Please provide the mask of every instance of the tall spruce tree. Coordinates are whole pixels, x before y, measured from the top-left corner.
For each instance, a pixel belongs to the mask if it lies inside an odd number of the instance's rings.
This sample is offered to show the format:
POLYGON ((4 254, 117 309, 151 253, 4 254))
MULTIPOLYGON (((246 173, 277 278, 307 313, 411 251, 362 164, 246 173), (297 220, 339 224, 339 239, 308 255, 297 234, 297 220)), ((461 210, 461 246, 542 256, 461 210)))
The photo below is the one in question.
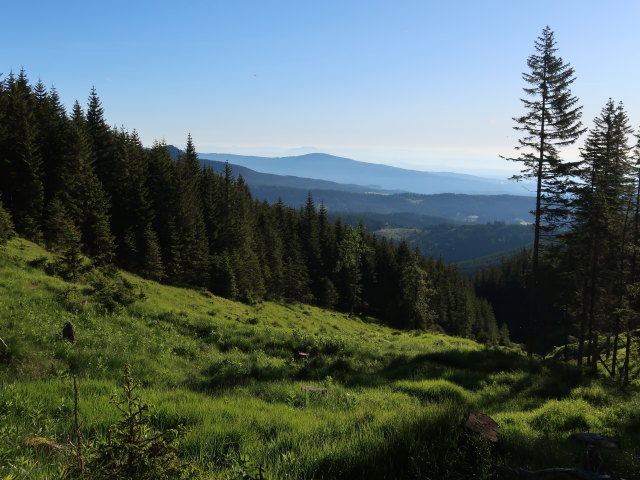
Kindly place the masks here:
POLYGON ((417 329, 426 329, 433 326, 435 318, 431 303, 434 292, 431 282, 426 271, 419 266, 418 257, 417 255, 412 258, 401 265, 401 275, 399 285, 400 291, 400 295, 398 299, 398 310, 399 322, 404 328, 417 329))
POLYGON ((21 71, 18 76, 10 75, 3 84, 4 93, 2 97, 4 114, 2 118, 4 125, 0 127, 5 133, 0 140, 0 167, 2 171, 0 178, 0 192, 7 208, 11 211, 17 232, 37 241, 41 234, 41 225, 44 202, 44 194, 42 158, 38 142, 38 129, 35 114, 34 95, 25 72, 21 71))
POLYGON ((338 259, 336 267, 337 272, 341 272, 343 276, 343 284, 342 299, 345 307, 351 315, 364 306, 363 301, 362 266, 365 259, 371 252, 362 235, 362 232, 348 225, 343 236, 338 245, 338 259))
POLYGON ((201 169, 196 151, 190 134, 187 140, 186 152, 178 159, 176 167, 177 179, 177 205, 176 230, 178 237, 178 245, 181 250, 180 273, 178 280, 183 283, 192 285, 207 286, 209 282, 209 248, 200 194, 201 169))
POLYGON ((152 229, 157 233, 158 241, 160 247, 164 269, 164 277, 170 282, 176 281, 180 269, 181 259, 181 253, 177 233, 177 212, 176 208, 177 186, 175 170, 175 164, 171 159, 166 144, 162 142, 155 142, 148 154, 148 168, 147 181, 152 209, 155 214, 152 219, 152 229))
POLYGON ((104 119, 104 112, 101 101, 98 96, 95 87, 92 87, 89 97, 86 114, 86 127, 89 139, 95 155, 94 168, 99 179, 109 196, 112 196, 117 188, 117 171, 115 167, 116 146, 115 137, 104 119))
POLYGON ((71 122, 71 134, 67 148, 68 155, 66 161, 60 166, 61 190, 53 195, 61 197, 73 221, 81 231, 82 243, 87 254, 97 263, 101 265, 107 264, 113 259, 114 245, 114 238, 111 232, 108 198, 94 170, 94 163, 95 157, 86 129, 85 119, 80 104, 76 102, 73 108, 71 122))
POLYGON ((560 57, 556 55, 557 50, 553 31, 547 25, 535 43, 535 53, 528 57, 527 64, 530 70, 522 74, 527 86, 523 89, 527 97, 522 99, 526 112, 523 116, 514 118, 517 124, 514 129, 524 133, 516 149, 523 152, 517 157, 508 159, 523 163, 522 173, 514 179, 533 178, 536 183, 536 201, 534 231, 534 241, 532 254, 531 293, 527 348, 529 355, 533 353, 536 342, 535 337, 539 322, 538 303, 540 249, 542 236, 553 233, 568 213, 566 202, 566 179, 569 173, 569 165, 560 161, 560 148, 574 143, 584 130, 580 121, 582 107, 578 105, 578 98, 572 95, 570 87, 575 80, 574 69, 560 57))
POLYGON ((578 364, 581 365, 585 354, 585 341, 588 342, 587 361, 594 369, 597 361, 596 342, 598 330, 614 331, 613 363, 611 372, 615 376, 618 338, 620 327, 619 315, 615 313, 614 325, 606 325, 605 319, 621 308, 625 277, 625 245, 630 235, 627 222, 629 208, 633 195, 633 167, 630 157, 632 147, 628 144, 631 128, 622 104, 616 105, 610 98, 599 116, 594 119, 594 126, 590 131, 581 152, 582 159, 573 170, 573 174, 579 181, 571 194, 572 226, 564 236, 568 256, 575 259, 572 263, 575 276, 579 279, 574 283, 580 287, 577 299, 581 304, 578 309, 581 320, 579 333, 578 364))

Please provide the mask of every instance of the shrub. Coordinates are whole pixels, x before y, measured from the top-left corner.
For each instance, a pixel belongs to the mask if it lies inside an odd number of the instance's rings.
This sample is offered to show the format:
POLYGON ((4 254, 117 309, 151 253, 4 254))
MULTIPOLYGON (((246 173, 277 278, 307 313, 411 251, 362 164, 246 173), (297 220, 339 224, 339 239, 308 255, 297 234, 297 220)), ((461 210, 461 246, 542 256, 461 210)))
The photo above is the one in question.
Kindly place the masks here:
POLYGON ((267 478, 265 471, 262 465, 258 465, 245 455, 241 455, 237 457, 231 457, 232 468, 230 473, 227 477, 228 480, 266 480, 267 478))
POLYGON ((87 280, 90 286, 90 293, 98 303, 108 311, 112 311, 122 306, 128 306, 145 297, 141 292, 136 292, 134 285, 122 276, 119 272, 116 267, 110 265, 92 270, 87 276, 87 280))
POLYGON ((12 220, 10 215, 8 211, 4 209, 1 201, 0 203, 0 246, 4 244, 15 236, 15 232, 12 220))
POLYGON ((123 390, 121 395, 114 395, 111 401, 121 413, 121 421, 110 428, 106 440, 97 443, 90 455, 88 466, 89 478, 121 480, 156 480, 194 478, 198 473, 177 456, 177 442, 183 437, 185 432, 183 427, 158 431, 150 427, 149 406, 142 401, 138 393, 140 383, 133 379, 129 365, 125 365, 123 390))

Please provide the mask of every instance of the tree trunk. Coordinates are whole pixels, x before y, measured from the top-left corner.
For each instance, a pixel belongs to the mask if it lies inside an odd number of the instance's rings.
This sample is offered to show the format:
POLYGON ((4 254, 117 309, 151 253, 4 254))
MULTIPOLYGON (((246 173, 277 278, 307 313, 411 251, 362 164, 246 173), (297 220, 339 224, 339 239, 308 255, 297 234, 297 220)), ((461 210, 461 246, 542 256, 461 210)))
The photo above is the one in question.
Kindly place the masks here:
POLYGON ((582 369, 585 352, 586 333, 587 327, 587 300, 586 302, 587 294, 587 276, 585 276, 583 288, 582 304, 582 308, 580 326, 577 366, 582 369))
POLYGON ((630 330, 632 326, 628 325, 626 336, 626 347, 624 363, 623 370, 623 386, 627 386, 629 383, 629 372, 631 349, 631 334, 630 330))
POLYGON ((616 312, 616 317, 614 329, 614 341, 612 357, 611 366, 611 376, 614 377, 616 376, 617 359, 618 349, 619 334, 620 314, 616 312))
POLYGON ((598 339, 599 339, 598 335, 599 335, 597 331, 592 335, 594 336, 592 346, 592 357, 591 361, 592 361, 591 367, 593 374, 597 373, 599 355, 598 346, 598 339))
POLYGON ((545 146, 545 132, 547 85, 543 84, 543 91, 541 123, 539 132, 540 140, 537 174, 536 199, 534 238, 532 257, 532 278, 530 292, 530 296, 527 353, 530 358, 535 350, 536 341, 539 325, 539 294, 538 290, 539 286, 539 256, 540 244, 541 210, 542 182, 545 146))

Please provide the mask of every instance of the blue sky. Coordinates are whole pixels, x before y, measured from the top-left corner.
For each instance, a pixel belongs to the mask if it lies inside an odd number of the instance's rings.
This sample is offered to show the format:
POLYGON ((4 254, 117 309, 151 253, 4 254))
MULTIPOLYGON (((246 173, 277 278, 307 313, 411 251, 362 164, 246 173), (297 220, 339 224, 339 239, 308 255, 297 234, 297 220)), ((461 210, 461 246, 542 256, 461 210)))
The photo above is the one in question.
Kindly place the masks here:
MULTIPOLYGON (((636 0, 614 1, 401 1, 343 0, 303 1, 222 1, 152 2, 131 0, 100 2, 51 1, 11 2, 4 5, 0 73, 24 67, 32 80, 55 86, 68 106, 77 98, 84 104, 91 85, 96 87, 110 123, 138 129, 144 144, 160 138, 181 146, 190 131, 199 151, 278 155, 319 150, 354 158, 422 169, 496 173, 502 169, 513 169, 517 166, 499 159, 499 155, 512 155, 517 138, 511 118, 523 112, 519 99, 524 85, 521 76, 535 39, 546 24, 555 31, 560 55, 574 67, 578 78, 573 89, 584 105, 584 121, 589 126, 609 97, 624 101, 634 126, 640 125, 640 61, 640 3, 636 0)), ((567 157, 576 157, 578 147, 567 150, 567 157)))

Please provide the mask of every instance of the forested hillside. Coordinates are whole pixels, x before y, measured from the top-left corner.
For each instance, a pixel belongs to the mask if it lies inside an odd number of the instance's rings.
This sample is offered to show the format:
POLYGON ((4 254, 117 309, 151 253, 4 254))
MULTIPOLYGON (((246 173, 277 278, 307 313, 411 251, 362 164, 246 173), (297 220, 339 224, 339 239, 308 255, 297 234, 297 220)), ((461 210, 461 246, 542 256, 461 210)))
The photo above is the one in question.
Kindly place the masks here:
POLYGON ((530 246, 532 239, 531 227, 522 225, 506 225, 500 222, 486 224, 470 225, 456 225, 448 224, 417 228, 382 228, 376 231, 377 234, 397 241, 405 241, 413 248, 417 248, 425 255, 440 258, 447 263, 459 262, 473 259, 520 247, 526 247, 530 246))
MULTIPOLYGON (((442 194, 426 195, 411 193, 386 194, 372 193, 360 193, 332 190, 314 190, 309 190, 314 197, 323 202, 329 210, 334 211, 354 213, 359 212, 371 212, 383 214, 406 213, 436 217, 441 217, 459 222, 480 223, 500 221, 513 224, 530 223, 532 219, 530 213, 536 202, 530 197, 506 195, 486 195, 442 194)), ((300 205, 304 203, 309 191, 293 188, 256 185, 251 188, 256 197, 272 202, 282 199, 287 205, 300 205)))
POLYGON ((24 72, 4 78, 0 90, 0 196, 18 234, 48 246, 61 255, 60 275, 73 280, 81 274, 80 252, 89 256, 97 267, 111 263, 149 279, 210 290, 216 294, 250 303, 266 299, 287 298, 352 313, 371 314, 394 326, 405 328, 441 328, 448 332, 497 343, 499 330, 488 302, 476 298, 470 283, 454 269, 416 254, 405 244, 396 246, 363 230, 328 220, 327 211, 309 196, 303 209, 297 210, 278 203, 273 205, 253 199, 242 177, 235 178, 228 167, 222 175, 201 166, 190 135, 185 153, 173 162, 165 145, 157 142, 150 150, 143 147, 135 131, 108 127, 97 93, 92 90, 86 111, 77 102, 68 114, 54 89, 47 90, 41 81, 33 87, 24 72))

